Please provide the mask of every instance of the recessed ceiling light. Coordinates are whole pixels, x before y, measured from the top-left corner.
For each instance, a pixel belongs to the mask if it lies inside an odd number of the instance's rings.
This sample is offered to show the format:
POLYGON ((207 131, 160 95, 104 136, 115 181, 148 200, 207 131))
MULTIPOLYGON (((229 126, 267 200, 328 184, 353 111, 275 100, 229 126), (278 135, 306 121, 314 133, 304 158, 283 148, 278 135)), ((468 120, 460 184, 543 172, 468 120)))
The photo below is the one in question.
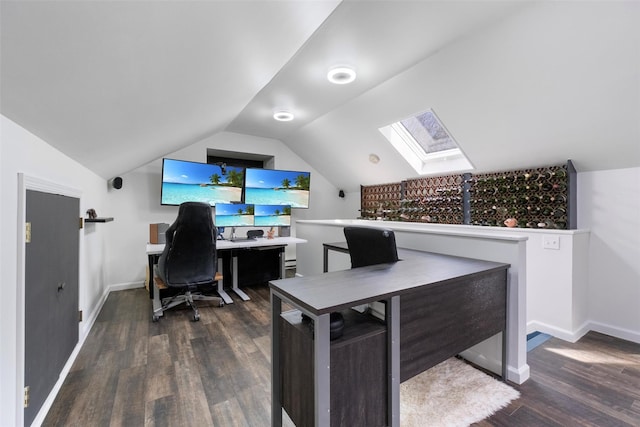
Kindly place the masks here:
POLYGON ((356 78, 356 72, 352 68, 344 66, 338 66, 330 69, 327 75, 328 80, 332 83, 337 84, 347 84, 353 82, 356 78))
POLYGON ((274 112, 273 118, 278 121, 291 121, 295 118, 294 117, 293 113, 286 111, 279 111, 275 113, 274 112))

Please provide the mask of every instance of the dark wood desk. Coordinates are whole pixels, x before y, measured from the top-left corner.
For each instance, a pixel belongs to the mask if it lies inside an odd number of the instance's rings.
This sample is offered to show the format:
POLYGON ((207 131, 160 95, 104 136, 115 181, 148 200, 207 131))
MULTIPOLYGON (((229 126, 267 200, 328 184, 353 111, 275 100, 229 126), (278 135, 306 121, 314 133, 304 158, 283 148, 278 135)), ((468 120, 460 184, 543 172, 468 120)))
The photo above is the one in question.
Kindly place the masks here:
POLYGON ((387 357, 387 425, 399 426, 399 383, 499 333, 503 332, 503 377, 506 371, 507 264, 457 257, 404 249, 399 249, 400 262, 326 273, 320 275, 270 281, 272 309, 272 426, 280 426, 282 422, 282 409, 280 321, 283 300, 287 302, 314 320, 314 358, 313 362, 314 400, 314 425, 319 426, 338 425, 331 417, 329 315, 332 311, 341 311, 357 305, 382 300, 386 301, 387 357))

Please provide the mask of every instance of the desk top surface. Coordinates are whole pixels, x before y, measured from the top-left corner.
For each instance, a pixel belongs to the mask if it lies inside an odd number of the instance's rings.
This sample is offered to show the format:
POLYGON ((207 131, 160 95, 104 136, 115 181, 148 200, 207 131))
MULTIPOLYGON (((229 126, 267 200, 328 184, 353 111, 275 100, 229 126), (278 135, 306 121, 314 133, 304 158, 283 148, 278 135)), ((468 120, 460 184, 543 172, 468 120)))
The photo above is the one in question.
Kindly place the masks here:
POLYGON ((282 297, 316 315, 324 314, 361 304, 384 299, 397 295, 408 293, 420 287, 439 284, 463 278, 468 278, 510 268, 509 264, 438 254, 427 252, 398 248, 398 254, 401 260, 395 263, 389 263, 332 272, 316 275, 270 281, 271 290, 282 297))
MULTIPOLYGON (((254 240, 243 240, 239 241, 221 240, 217 240, 216 247, 218 250, 233 249, 240 249, 257 247, 280 246, 285 246, 291 244, 297 244, 306 243, 307 241, 303 239, 292 237, 278 237, 271 239, 264 237, 259 237, 254 240)), ((146 246, 147 255, 151 255, 160 254, 164 250, 165 244, 152 244, 148 243, 146 246)))

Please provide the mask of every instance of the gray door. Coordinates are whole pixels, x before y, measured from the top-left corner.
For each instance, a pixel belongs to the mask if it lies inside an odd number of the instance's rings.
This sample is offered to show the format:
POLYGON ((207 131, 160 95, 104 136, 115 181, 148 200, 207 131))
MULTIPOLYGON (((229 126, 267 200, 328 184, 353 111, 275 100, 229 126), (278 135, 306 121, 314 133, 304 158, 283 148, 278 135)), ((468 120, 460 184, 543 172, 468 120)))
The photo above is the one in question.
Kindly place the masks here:
POLYGON ((79 266, 79 199, 65 196, 35 191, 26 190, 26 221, 31 224, 31 237, 25 248, 25 373, 24 384, 29 387, 29 404, 24 413, 24 424, 30 425, 58 379, 60 373, 78 341, 78 288, 79 266))

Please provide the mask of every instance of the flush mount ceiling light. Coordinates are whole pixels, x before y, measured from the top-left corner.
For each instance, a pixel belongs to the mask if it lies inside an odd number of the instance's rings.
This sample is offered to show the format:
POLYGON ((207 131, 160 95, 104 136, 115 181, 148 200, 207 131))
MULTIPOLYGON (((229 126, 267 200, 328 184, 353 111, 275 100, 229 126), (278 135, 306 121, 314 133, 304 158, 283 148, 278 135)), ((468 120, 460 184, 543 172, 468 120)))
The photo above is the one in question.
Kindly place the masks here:
POLYGON ((327 75, 328 80, 332 83, 337 84, 347 84, 353 82, 356 78, 356 72, 352 68, 345 66, 338 66, 330 69, 327 75))
POLYGON ((293 113, 286 111, 279 111, 274 113, 273 118, 278 121, 284 121, 282 122, 291 121, 295 118, 294 117, 293 113))
POLYGON ((369 161, 374 164, 375 164, 379 163, 380 159, 378 155, 373 153, 369 155, 369 161))

